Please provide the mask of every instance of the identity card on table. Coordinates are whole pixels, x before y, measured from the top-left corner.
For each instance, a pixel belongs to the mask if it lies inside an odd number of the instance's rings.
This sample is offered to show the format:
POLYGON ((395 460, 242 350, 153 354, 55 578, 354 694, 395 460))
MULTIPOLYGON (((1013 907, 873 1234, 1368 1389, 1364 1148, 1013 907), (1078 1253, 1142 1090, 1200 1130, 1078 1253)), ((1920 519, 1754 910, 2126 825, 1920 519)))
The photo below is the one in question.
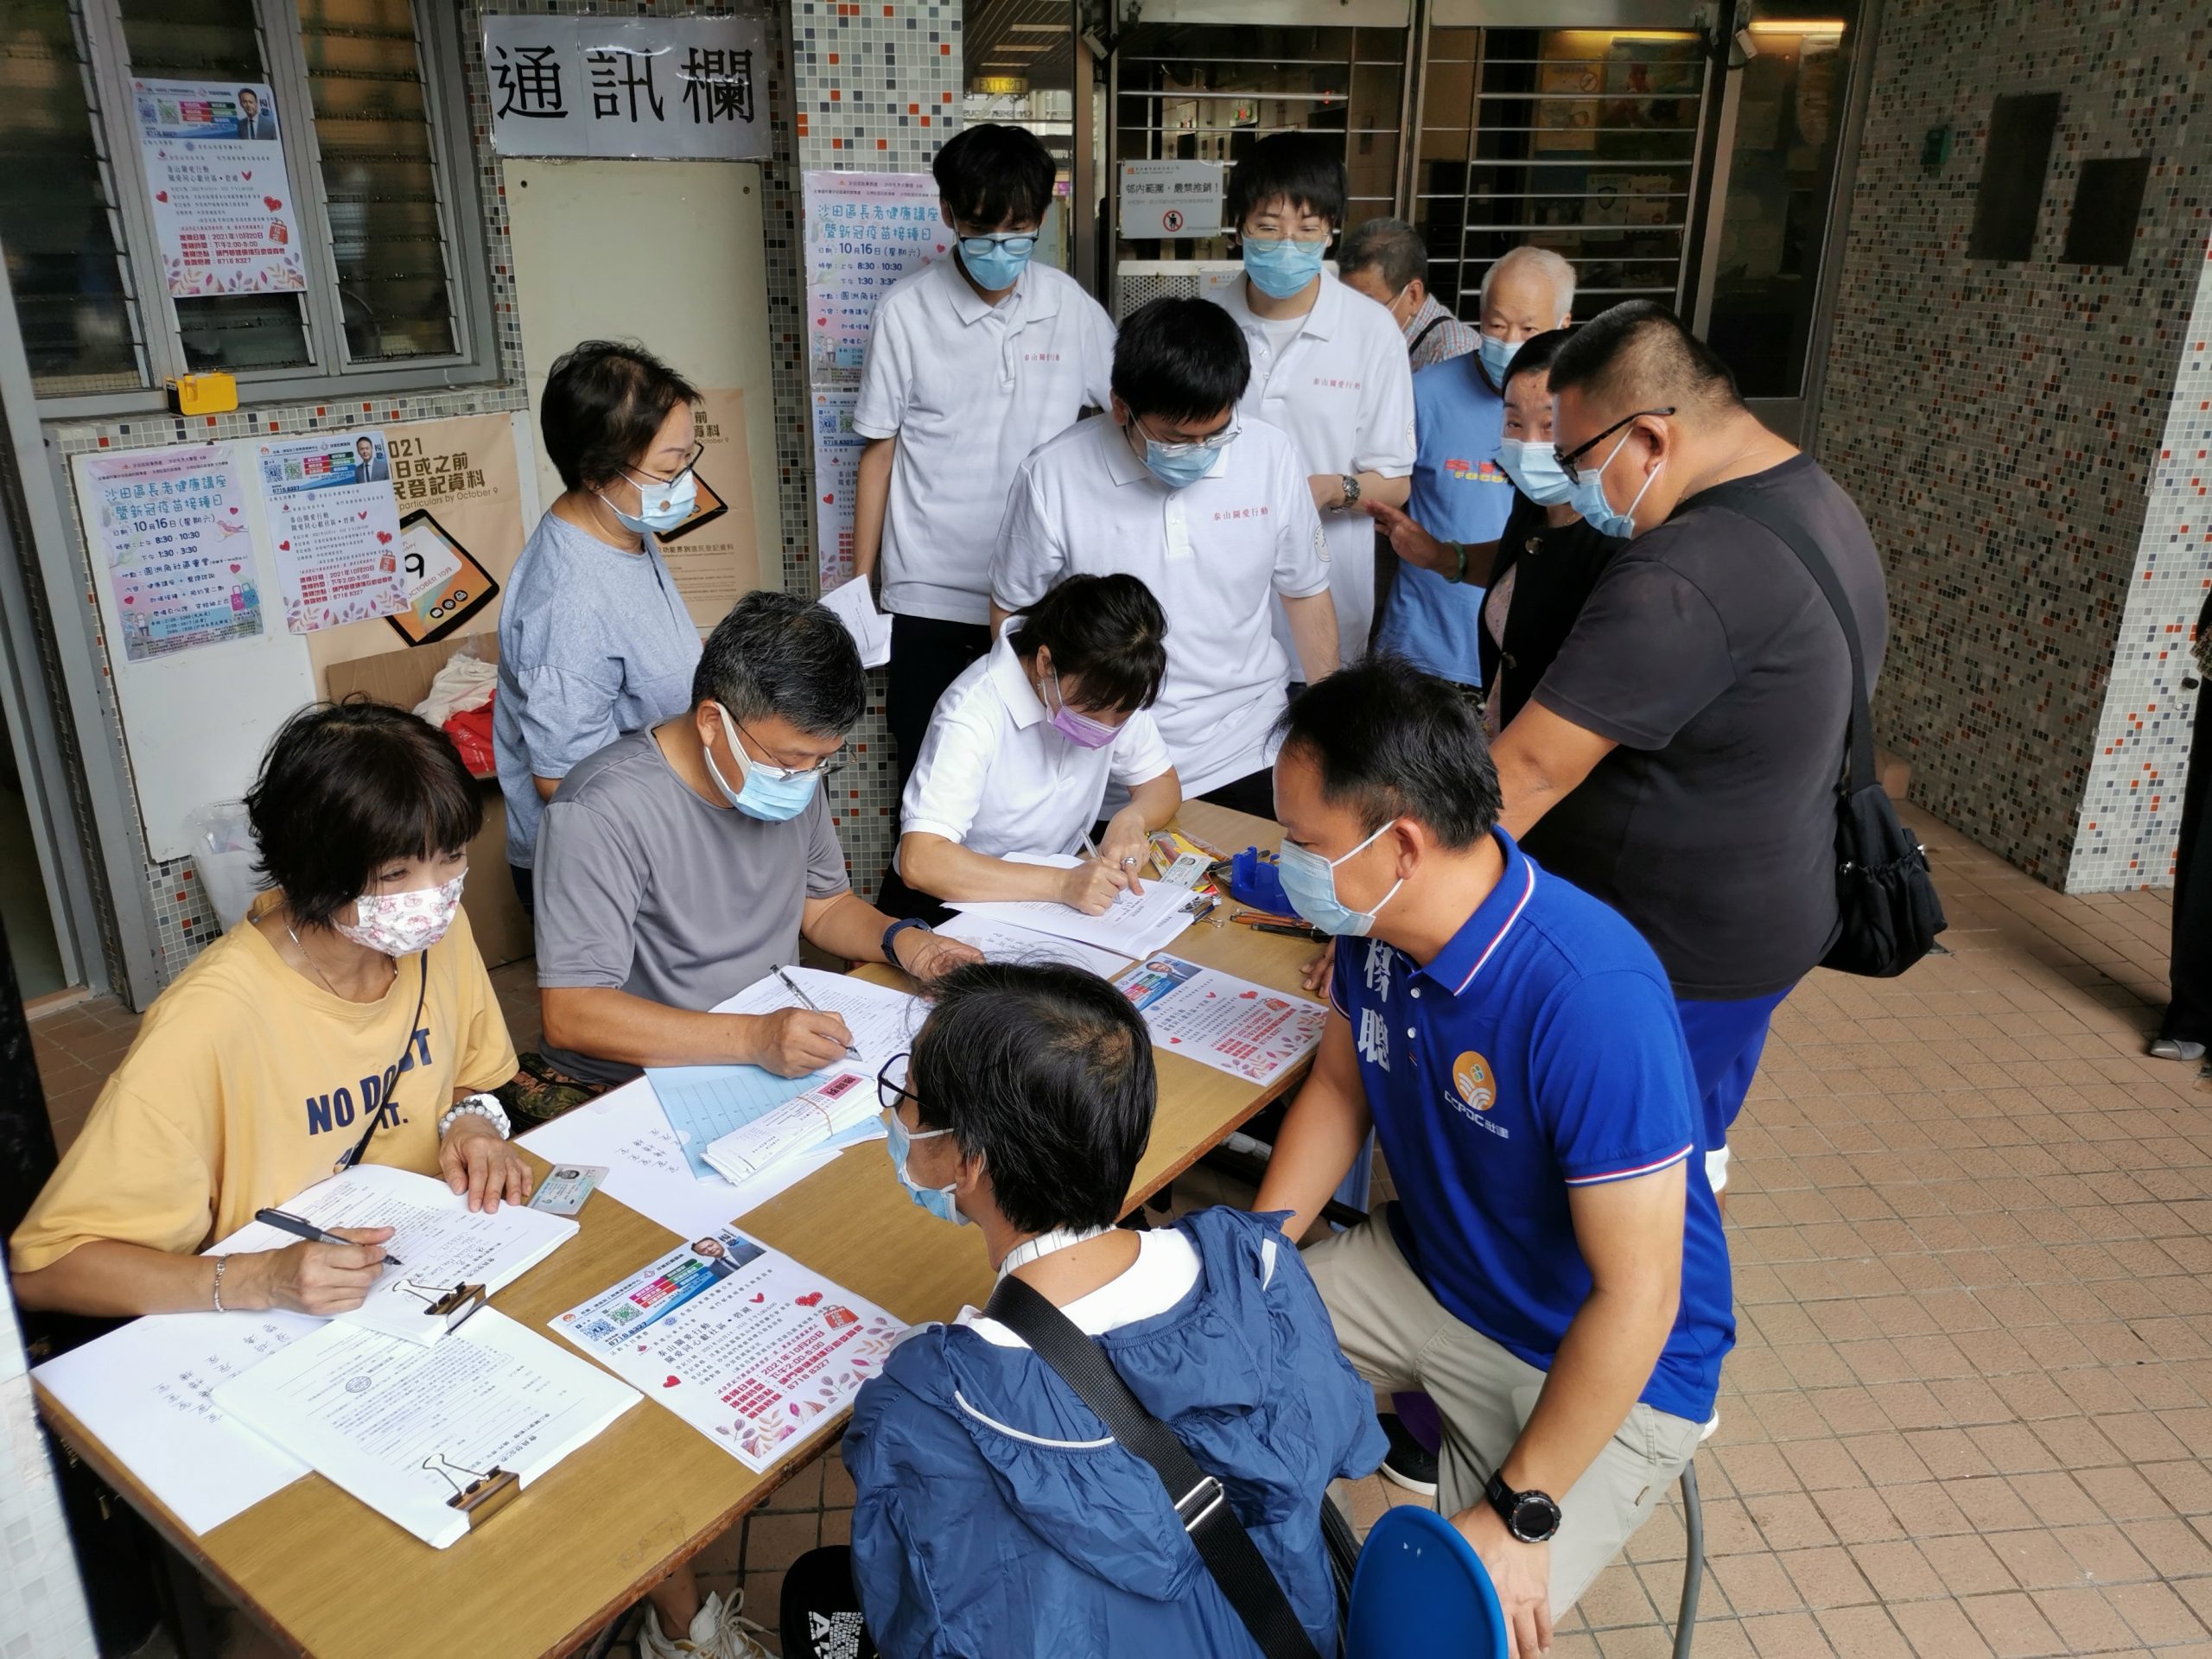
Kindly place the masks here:
POLYGON ((1307 1055, 1317 1046, 1329 1012, 1324 1005, 1266 988, 1166 953, 1156 953, 1118 976, 1113 982, 1143 1015, 1155 1046, 1253 1082, 1266 1083, 1307 1055))
MULTIPOLYGON (((1166 946, 1193 920, 1192 905, 1205 903, 1186 888, 1147 880, 1141 894, 1122 890, 1103 914, 1091 917, 1069 905, 1049 899, 963 901, 950 904, 949 908, 984 920, 1046 933, 1117 954, 1124 960, 1141 957, 1166 946)), ((1066 855, 1051 857, 1024 856, 1017 861, 1054 868, 1073 868, 1081 861, 1066 855)))
POLYGON ((880 1373, 884 1357, 906 1327, 889 1314, 785 1256, 727 1229, 673 1250, 550 1322, 557 1333, 677 1414, 753 1471, 764 1471, 824 1418, 846 1408, 861 1384, 880 1373))

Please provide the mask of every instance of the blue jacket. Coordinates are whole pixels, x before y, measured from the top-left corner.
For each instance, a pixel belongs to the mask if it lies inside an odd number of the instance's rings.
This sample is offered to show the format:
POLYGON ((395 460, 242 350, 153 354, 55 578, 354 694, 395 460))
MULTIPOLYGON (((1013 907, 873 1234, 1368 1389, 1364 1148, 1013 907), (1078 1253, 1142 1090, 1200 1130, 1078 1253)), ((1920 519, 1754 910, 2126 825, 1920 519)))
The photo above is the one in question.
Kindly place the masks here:
MULTIPOLYGON (((859 1395, 842 1455, 858 1490, 853 1522, 854 1571, 871 1636, 887 1658, 1128 1656, 1253 1656, 1259 1650, 1211 1578, 1151 1467, 1110 1440, 1099 1419, 1027 1347, 1001 1348, 965 1326, 925 1325, 904 1340, 859 1395)), ((1100 1338, 1129 1389, 1223 1484, 1323 1656, 1336 1652, 1334 1592, 1319 1526, 1319 1507, 1332 1478, 1370 1473, 1385 1452, 1370 1388, 1351 1371, 1305 1265, 1270 1218, 1218 1207, 1177 1222, 1199 1256, 1199 1281, 1177 1307, 1100 1338)))

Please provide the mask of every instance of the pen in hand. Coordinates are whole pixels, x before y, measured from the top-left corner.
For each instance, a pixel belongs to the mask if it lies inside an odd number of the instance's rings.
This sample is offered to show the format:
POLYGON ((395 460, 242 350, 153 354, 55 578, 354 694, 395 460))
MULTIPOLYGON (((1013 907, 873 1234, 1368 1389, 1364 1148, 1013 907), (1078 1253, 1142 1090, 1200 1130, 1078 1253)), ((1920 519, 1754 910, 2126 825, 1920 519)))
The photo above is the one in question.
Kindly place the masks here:
MULTIPOLYGON (((779 978, 808 1010, 817 1014, 824 1012, 794 979, 791 977, 780 965, 773 969, 779 978)), ((859 1052, 855 1046, 847 1044, 844 1050, 847 1058, 859 1058, 859 1052)))
MULTIPOLYGON (((255 1220, 308 1241, 350 1247, 356 1243, 327 1231, 302 1218, 277 1209, 264 1208, 256 1212, 255 1220)), ((404 1265, 397 1256, 387 1252, 381 1265, 397 1267, 404 1265)))

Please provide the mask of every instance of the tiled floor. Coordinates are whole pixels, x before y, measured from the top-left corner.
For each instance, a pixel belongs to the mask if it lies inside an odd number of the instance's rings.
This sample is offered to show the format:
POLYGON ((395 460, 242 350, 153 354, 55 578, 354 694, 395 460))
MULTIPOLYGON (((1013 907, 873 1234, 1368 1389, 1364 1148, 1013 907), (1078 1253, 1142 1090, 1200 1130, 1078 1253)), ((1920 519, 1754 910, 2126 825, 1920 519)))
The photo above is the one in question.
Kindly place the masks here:
MULTIPOLYGON (((2190 1069, 2140 1057, 2163 993, 2169 910, 2159 894, 2071 899, 2053 893, 1936 824, 1915 819, 1933 853, 1952 925, 1949 951, 1890 983, 1816 975, 1786 1003, 1738 1133, 1729 1220, 1739 1300, 1739 1343, 1725 1375, 1720 1429, 1700 1458, 1709 1566, 1695 1649, 1702 1659, 1920 1656, 1921 1659, 2145 1652, 2212 1659, 2212 1102, 2190 1069)), ((1568 1659, 1664 1655, 1682 1573, 1683 1532, 1672 1497, 1562 1625, 1556 1651, 1568 1659)), ((709 1588, 745 1587, 749 1606, 772 1623, 783 1568, 804 1549, 848 1535, 851 1487, 834 1458, 787 1485, 770 1507, 701 1558, 709 1588)), ((86 1005, 41 1023, 39 1051, 65 1138, 128 1037, 130 1019, 111 1007, 86 1005)), ((520 1044, 537 1030, 526 968, 496 976, 520 1044)), ((1402 1494, 1370 1478, 1346 1494, 1363 1525, 1402 1494)))

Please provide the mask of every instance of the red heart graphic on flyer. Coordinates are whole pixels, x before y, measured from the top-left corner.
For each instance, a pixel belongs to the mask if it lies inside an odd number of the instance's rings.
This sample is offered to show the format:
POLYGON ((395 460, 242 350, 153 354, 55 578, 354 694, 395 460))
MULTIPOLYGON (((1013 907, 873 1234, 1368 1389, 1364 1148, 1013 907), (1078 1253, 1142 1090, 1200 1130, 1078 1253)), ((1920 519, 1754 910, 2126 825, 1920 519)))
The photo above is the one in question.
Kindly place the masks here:
POLYGON ((233 505, 227 509, 228 512, 232 515, 236 515, 240 512, 240 508, 233 505))
POLYGON ((231 572, 234 574, 238 573, 242 568, 238 563, 232 563, 229 568, 231 572))
POLYGON ((263 200, 267 209, 272 213, 279 209, 283 205, 282 200, 273 196, 264 196, 263 200))
POLYGON ((765 1302, 765 1293, 755 1292, 751 1300, 753 1304, 760 1304, 765 1302))
POLYGON ((391 533, 381 531, 376 532, 378 541, 381 543, 389 543, 392 539, 391 533))
POLYGON ((368 516, 367 510, 362 510, 357 513, 357 518, 362 520, 365 520, 368 516))
POLYGON ((125 606, 130 606, 135 604, 135 594, 124 594, 123 601, 125 606))
MULTIPOLYGON (((280 550, 289 550, 290 545, 288 539, 280 542, 279 545, 280 550)), ((238 567, 233 566, 234 569, 238 567)))
POLYGON ((156 192, 156 200, 165 203, 169 200, 166 190, 156 192))
POLYGON ((251 170, 242 170, 240 176, 242 180, 250 181, 253 175, 251 170))
POLYGON ((662 1386, 665 1389, 678 1386, 680 1379, 672 1374, 665 1376, 662 1386))
POLYGON ((825 504, 834 504, 836 499, 834 492, 824 493, 823 499, 825 504))
POLYGON ((795 1298, 795 1305, 810 1307, 819 1305, 823 1299, 823 1294, 818 1291, 805 1294, 795 1298))
POLYGON ((1171 1045, 1179 1045, 1181 1039, 1178 1036, 1171 1036, 1169 1039, 1171 1045))

